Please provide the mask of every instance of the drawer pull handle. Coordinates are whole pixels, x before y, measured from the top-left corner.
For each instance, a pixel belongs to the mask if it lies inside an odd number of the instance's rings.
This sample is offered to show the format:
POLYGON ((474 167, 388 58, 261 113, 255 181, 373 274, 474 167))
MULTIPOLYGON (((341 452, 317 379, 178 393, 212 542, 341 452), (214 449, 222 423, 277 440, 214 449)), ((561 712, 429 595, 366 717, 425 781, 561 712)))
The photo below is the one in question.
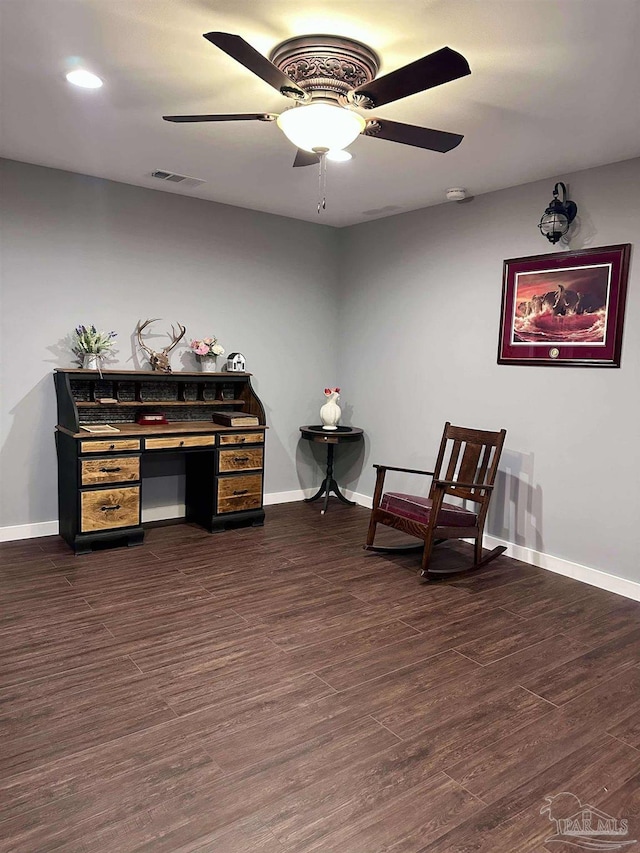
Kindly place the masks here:
POLYGON ((109 448, 110 450, 114 450, 115 448, 115 444, 110 444, 109 448))
POLYGON ((237 463, 241 463, 249 461, 249 457, 248 456, 244 456, 240 457, 235 455, 234 460, 237 463))
POLYGON ((121 471, 121 467, 119 466, 117 467, 103 467, 98 470, 102 473, 115 473, 121 471))
POLYGON ((242 490, 235 490, 233 491, 233 495, 238 495, 236 496, 247 494, 249 490, 248 489, 244 489, 242 490))
POLYGON ((240 436, 242 437, 237 437, 238 439, 238 443, 244 443, 246 440, 246 436, 240 436))
POLYGON ((104 506, 101 507, 101 511, 106 512, 118 510, 121 508, 121 505, 117 504, 118 505, 104 506))
POLYGON ((184 446, 184 440, 182 440, 179 442, 179 446, 184 446))

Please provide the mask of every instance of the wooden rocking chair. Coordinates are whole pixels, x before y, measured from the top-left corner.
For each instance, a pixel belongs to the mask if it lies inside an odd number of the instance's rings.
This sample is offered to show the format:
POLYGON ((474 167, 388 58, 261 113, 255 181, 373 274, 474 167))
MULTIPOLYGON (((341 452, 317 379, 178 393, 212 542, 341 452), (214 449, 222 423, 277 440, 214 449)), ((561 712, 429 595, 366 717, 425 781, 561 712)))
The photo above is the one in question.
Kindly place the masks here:
POLYGON ((379 465, 375 465, 377 476, 372 510, 365 549, 382 552, 393 552, 422 550, 421 577, 431 579, 484 566, 507 549, 501 545, 482 557, 482 535, 506 431, 493 432, 453 426, 447 421, 433 472, 379 465), (429 569, 432 547, 448 539, 475 539, 474 563, 466 569, 429 569), (428 497, 417 496, 394 492, 384 492, 384 483, 387 470, 431 476, 432 482, 428 497), (373 546, 376 529, 378 523, 386 525, 423 540, 420 545, 388 547, 373 546), (447 495, 471 502, 475 505, 472 510, 444 501, 447 495))

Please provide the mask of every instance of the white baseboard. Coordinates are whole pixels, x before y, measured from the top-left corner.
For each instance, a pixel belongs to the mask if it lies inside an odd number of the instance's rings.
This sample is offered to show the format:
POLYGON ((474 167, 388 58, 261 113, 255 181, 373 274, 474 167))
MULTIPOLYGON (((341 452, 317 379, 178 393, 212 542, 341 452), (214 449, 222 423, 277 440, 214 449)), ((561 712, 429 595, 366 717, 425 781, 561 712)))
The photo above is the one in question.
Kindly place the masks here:
POLYGON ((185 517, 186 511, 186 506, 182 503, 174 505, 143 507, 141 515, 141 519, 142 523, 177 519, 185 517))
POLYGON ((355 501, 359 505, 369 509, 373 508, 372 507, 372 497, 361 493, 347 491, 346 494, 349 499, 355 501))
POLYGON ((497 546, 506 546, 506 555, 523 562, 588 584, 623 596, 640 602, 640 583, 613 575, 594 568, 589 567, 526 547, 505 541, 485 534, 483 538, 483 545, 487 548, 491 549, 497 546))
MULTIPOLYGON (((277 493, 265 494, 264 499, 264 505, 273 505, 283 503, 295 502, 303 500, 315 494, 318 488, 301 489, 277 493)), ((353 492, 345 489, 343 492, 348 499, 354 501, 359 505, 369 508, 372 506, 372 498, 360 493, 353 492)))
MULTIPOLYGON (((499 546, 506 547, 506 555, 523 562, 635 600, 640 602, 640 583, 611 574, 504 540, 486 534, 483 539, 483 545, 490 549, 499 546)), ((54 535, 58 534, 58 520, 29 524, 0 527, 0 542, 12 541, 54 535)), ((264 505, 273 505, 300 501, 314 493, 315 489, 298 489, 289 491, 265 494, 264 505)), ((185 512, 184 504, 168 507, 154 507, 143 510, 143 521, 167 520, 184 516, 185 512)), ((347 497, 363 507, 371 508, 373 498, 361 493, 345 491, 347 497)))
POLYGON ((304 499, 313 495, 316 490, 310 489, 298 489, 294 490, 275 493, 265 493, 264 498, 264 505, 273 505, 301 501, 304 499))
POLYGON ((59 525, 57 520, 50 521, 19 525, 12 526, 0 527, 0 542, 14 541, 18 540, 35 538, 53 535, 57 535, 59 531, 59 525))

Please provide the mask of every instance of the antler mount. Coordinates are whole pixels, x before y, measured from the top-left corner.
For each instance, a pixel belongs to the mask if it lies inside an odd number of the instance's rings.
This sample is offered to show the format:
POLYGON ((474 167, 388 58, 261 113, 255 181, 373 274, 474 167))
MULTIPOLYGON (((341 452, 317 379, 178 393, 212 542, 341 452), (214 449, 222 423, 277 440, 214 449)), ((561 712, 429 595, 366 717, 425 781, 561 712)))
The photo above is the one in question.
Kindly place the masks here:
POLYGON ((172 370, 169 360, 169 353, 185 335, 187 328, 178 322, 177 324, 180 334, 177 333, 172 324, 171 329, 171 342, 159 352, 153 350, 145 344, 142 338, 142 331, 160 318, 146 319, 144 322, 138 321, 136 332, 139 345, 146 352, 150 362, 152 370, 161 372, 170 373, 172 370))

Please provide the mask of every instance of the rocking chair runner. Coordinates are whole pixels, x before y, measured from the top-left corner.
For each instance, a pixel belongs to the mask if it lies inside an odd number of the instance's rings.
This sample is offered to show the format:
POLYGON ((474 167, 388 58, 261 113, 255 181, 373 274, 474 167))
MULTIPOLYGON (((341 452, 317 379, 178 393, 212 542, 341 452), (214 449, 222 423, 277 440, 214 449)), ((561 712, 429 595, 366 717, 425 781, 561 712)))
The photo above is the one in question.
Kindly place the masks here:
POLYGON ((506 431, 493 432, 453 426, 447 421, 433 472, 379 465, 375 465, 377 476, 372 510, 365 549, 382 552, 393 552, 423 550, 420 576, 429 579, 466 570, 458 568, 434 571, 429 569, 432 547, 448 539, 471 538, 475 539, 474 562, 469 569, 475 569, 485 565, 507 549, 501 545, 482 557, 482 535, 506 431), (395 471, 432 476, 432 482, 428 497, 424 497, 392 492, 383 493, 386 471, 395 471), (423 540, 423 544, 391 547, 373 546, 377 523, 386 525, 423 540), (444 501, 447 495, 473 502, 476 506, 471 510, 444 501))

